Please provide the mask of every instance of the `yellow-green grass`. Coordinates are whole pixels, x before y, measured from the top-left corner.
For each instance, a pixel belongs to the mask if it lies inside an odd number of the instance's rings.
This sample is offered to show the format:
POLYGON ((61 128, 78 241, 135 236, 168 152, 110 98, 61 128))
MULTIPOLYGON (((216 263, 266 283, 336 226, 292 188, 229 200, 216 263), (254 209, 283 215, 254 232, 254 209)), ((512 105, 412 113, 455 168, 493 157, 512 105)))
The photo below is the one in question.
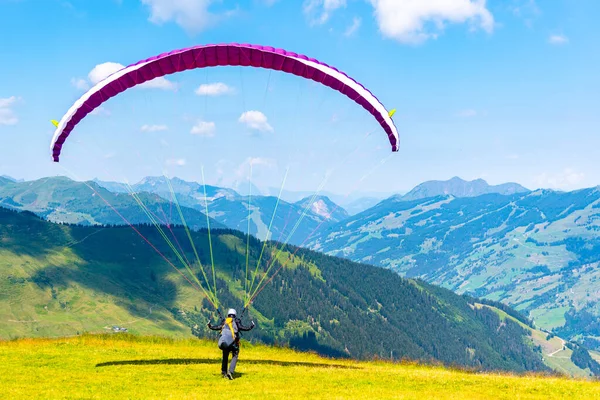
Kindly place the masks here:
POLYGON ((587 399, 600 398, 600 384, 593 381, 535 375, 516 375, 493 373, 474 373, 434 366, 427 366, 409 363, 367 362, 325 359, 312 354, 300 353, 280 348, 243 343, 238 366, 239 376, 233 382, 220 378, 220 353, 214 341, 179 340, 123 335, 103 335, 55 339, 24 339, 0 342, 0 392, 5 399, 55 398, 100 399, 159 399, 252 398, 313 399, 317 398, 338 399, 533 399, 587 399))

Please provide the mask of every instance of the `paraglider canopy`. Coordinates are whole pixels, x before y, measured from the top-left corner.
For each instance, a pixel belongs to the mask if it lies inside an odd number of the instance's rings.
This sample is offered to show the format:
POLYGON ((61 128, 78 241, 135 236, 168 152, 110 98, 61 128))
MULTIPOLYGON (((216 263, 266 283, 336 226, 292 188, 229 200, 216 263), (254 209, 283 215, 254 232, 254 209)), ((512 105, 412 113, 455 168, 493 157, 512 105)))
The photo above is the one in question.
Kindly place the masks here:
POLYGON ((251 66, 286 72, 321 83, 349 97, 373 115, 387 134, 393 151, 399 151, 399 134, 392 120, 395 110, 388 111, 378 99, 361 84, 335 68, 311 58, 281 49, 256 45, 232 43, 234 44, 202 45, 169 52, 139 62, 119 70, 94 86, 79 99, 73 105, 56 125, 56 129, 51 143, 52 159, 58 163, 64 142, 78 123, 97 107, 112 97, 132 87, 162 76, 191 69, 220 66, 251 66))

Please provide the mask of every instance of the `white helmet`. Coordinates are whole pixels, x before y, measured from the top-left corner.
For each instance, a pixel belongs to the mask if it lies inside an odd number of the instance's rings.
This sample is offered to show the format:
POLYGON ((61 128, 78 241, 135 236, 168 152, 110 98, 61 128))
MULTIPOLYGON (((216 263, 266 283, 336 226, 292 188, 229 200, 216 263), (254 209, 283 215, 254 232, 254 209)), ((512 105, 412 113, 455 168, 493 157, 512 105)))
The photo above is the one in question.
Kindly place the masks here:
POLYGON ((236 315, 236 310, 234 309, 229 309, 227 313, 227 315, 231 315, 236 316, 237 314, 236 315))

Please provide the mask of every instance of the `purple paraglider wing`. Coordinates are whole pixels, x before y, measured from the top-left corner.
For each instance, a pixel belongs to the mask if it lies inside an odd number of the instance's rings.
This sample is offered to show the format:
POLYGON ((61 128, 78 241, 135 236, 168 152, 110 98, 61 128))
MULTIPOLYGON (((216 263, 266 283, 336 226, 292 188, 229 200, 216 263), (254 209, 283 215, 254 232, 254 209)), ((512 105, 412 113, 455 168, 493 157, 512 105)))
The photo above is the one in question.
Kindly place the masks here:
POLYGON ((234 43, 232 44, 204 45, 173 51, 156 56, 121 69, 97 84, 76 101, 59 122, 52 140, 51 147, 53 160, 58 163, 64 142, 75 127, 83 118, 108 99, 132 87, 162 76, 191 69, 220 66, 252 66, 285 72, 318 82, 340 92, 356 102, 373 115, 387 134, 393 151, 399 151, 399 135, 388 111, 374 95, 363 86, 347 75, 328 65, 302 55, 271 47, 234 43))

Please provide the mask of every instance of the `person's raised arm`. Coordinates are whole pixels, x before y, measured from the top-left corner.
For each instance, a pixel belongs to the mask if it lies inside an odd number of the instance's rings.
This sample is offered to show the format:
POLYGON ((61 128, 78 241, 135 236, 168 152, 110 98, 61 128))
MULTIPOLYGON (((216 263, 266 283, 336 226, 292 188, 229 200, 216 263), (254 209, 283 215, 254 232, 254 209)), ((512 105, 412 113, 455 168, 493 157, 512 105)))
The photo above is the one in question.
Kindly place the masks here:
POLYGON ((221 319, 218 325, 212 325, 210 321, 207 323, 207 327, 212 330, 221 330, 223 327, 224 323, 224 319, 221 319))
POLYGON ((252 321, 250 326, 245 326, 240 322, 242 321, 238 319, 236 322, 240 331, 248 331, 252 330, 255 326, 255 323, 252 321))

